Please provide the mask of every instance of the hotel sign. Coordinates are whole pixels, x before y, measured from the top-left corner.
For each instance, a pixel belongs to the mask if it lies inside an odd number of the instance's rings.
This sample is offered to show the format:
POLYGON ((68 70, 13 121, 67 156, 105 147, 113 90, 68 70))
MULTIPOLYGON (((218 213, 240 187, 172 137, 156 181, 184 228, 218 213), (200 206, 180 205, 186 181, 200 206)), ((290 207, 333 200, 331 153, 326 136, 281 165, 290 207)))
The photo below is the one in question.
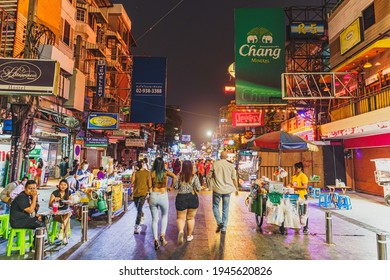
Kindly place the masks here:
POLYGON ((359 17, 353 22, 342 32, 341 33, 339 38, 340 40, 340 52, 342 56, 344 54, 358 44, 362 41, 363 41, 363 33, 361 29, 361 17, 359 17))
POLYGON ((264 125, 264 116, 262 112, 261 111, 257 112, 245 112, 233 111, 232 116, 232 122, 233 126, 247 126, 249 127, 260 126, 264 125))
POLYGON ((50 60, 27 59, 7 58, 0 58, 0 94, 5 95, 57 95, 58 89, 58 79, 60 67, 58 62, 50 60))

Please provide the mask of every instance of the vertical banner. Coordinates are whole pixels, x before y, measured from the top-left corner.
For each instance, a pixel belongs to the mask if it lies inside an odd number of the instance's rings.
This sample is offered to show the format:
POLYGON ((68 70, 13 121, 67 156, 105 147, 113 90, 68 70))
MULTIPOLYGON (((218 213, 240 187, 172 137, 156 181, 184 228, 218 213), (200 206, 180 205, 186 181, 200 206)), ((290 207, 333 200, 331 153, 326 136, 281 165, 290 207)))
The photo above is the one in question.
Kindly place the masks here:
POLYGON ((105 60, 98 60, 97 63, 97 67, 96 72, 97 76, 96 83, 96 97, 104 97, 105 93, 105 89, 106 71, 106 67, 105 60))
POLYGON ((134 123, 165 123, 166 90, 166 58, 162 57, 133 57, 133 68, 131 102, 130 122, 134 123))
POLYGON ((282 8, 243 8, 241 9, 235 9, 235 50, 236 60, 235 64, 236 86, 236 104, 278 104, 283 103, 281 97, 281 75, 285 69, 285 27, 284 12, 282 8))

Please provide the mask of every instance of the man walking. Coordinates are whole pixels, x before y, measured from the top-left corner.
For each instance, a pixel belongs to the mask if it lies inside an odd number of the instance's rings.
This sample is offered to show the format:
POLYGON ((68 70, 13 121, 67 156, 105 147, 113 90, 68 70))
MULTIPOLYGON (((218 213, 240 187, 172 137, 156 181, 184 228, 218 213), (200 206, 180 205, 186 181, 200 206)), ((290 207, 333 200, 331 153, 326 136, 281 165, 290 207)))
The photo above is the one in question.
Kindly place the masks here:
POLYGON ((233 164, 227 161, 228 155, 227 151, 223 151, 221 154, 221 159, 215 162, 211 168, 207 175, 207 179, 209 183, 209 186, 213 192, 213 207, 213 213, 217 223, 217 227, 216 232, 226 233, 228 218, 229 207, 230 197, 231 193, 235 191, 236 195, 238 195, 238 185, 236 173, 235 169, 233 164), (222 198, 222 219, 220 213, 219 206, 222 198))
POLYGON ((68 157, 64 157, 62 162, 61 162, 59 166, 60 170, 60 176, 63 180, 64 179, 69 175, 69 159, 68 157))

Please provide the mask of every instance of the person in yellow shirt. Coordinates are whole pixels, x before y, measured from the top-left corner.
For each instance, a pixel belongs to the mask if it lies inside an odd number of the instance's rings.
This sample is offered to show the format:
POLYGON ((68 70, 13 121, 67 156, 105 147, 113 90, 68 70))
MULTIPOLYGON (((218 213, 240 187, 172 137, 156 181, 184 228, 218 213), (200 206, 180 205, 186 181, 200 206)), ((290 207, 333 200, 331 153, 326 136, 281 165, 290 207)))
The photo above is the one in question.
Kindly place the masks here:
MULTIPOLYGON (((299 196, 302 199, 307 200, 308 196, 307 194, 308 182, 308 178, 304 171, 303 163, 302 162, 294 163, 295 173, 291 178, 290 188, 291 187, 293 187, 295 191, 299 196)), ((304 234, 308 234, 308 218, 304 227, 303 232, 304 234)))

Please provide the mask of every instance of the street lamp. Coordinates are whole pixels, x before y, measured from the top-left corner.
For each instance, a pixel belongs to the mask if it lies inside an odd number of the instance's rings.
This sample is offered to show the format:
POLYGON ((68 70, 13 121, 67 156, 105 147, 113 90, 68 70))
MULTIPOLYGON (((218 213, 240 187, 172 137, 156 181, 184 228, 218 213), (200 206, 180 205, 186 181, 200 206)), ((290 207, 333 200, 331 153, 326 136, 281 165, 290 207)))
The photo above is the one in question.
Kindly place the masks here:
POLYGON ((210 137, 211 137, 213 133, 212 132, 211 130, 208 130, 206 133, 207 136, 210 137))

